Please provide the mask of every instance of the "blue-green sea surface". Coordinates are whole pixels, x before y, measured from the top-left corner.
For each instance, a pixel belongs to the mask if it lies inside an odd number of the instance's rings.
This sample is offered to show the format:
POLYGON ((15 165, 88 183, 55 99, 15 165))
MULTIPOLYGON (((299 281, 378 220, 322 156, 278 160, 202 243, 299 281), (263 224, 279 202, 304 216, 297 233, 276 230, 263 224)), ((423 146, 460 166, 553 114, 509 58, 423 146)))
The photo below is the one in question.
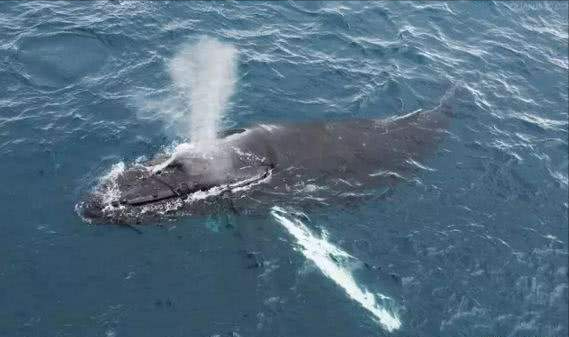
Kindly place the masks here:
POLYGON ((458 336, 564 337, 568 334, 568 10, 567 2, 285 2, 1 1, 0 14, 0 336, 211 337, 215 336, 268 337, 458 336), (149 157, 185 139, 180 135, 175 90, 168 65, 182 46, 206 37, 233 46, 238 51, 237 80, 222 122, 224 128, 245 127, 254 123, 297 122, 338 118, 385 118, 435 106, 451 85, 461 83, 448 136, 413 179, 370 197, 355 196, 340 203, 296 209, 277 204, 263 215, 225 214, 220 209, 209 217, 186 217, 135 228, 86 224, 73 209, 83 193, 118 163, 149 157))

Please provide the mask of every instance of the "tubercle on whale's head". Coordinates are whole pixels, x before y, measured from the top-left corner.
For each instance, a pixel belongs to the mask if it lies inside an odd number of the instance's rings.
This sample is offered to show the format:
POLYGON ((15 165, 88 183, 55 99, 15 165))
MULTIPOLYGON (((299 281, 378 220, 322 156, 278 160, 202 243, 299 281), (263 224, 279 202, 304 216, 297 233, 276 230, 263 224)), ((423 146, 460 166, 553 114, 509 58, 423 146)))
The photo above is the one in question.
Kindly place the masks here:
POLYGON ((76 205, 75 209, 78 215, 85 221, 89 223, 93 223, 93 220, 100 219, 104 218, 103 206, 101 200, 97 198, 87 198, 87 200, 80 202, 76 205))

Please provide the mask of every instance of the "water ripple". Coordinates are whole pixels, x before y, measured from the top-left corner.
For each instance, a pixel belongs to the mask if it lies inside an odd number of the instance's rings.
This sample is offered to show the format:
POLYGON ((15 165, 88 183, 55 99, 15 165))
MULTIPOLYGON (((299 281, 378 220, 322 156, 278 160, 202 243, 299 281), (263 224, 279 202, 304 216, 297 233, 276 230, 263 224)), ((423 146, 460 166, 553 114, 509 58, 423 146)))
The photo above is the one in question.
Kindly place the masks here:
POLYGON ((171 115, 182 113, 166 66, 182 45, 206 35, 233 44, 239 51, 238 84, 223 125, 231 128, 252 123, 351 117, 382 118, 434 106, 452 83, 464 83, 453 104, 455 120, 438 154, 420 165, 431 168, 391 189, 368 196, 351 196, 342 204, 313 209, 312 219, 339 240, 338 244, 362 260, 362 270, 353 270, 354 278, 398 297, 403 335, 456 336, 524 335, 567 336, 568 93, 568 23, 566 2, 242 2, 153 2, 119 1, 73 2, 36 1, 32 2, 0 2, 0 138, 2 197, 5 222, 0 247, 6 268, 0 271, 0 283, 11 285, 0 320, 0 334, 16 336, 45 331, 53 335, 161 335, 151 327, 160 325, 171 335, 239 334, 243 336, 306 336, 377 335, 379 330, 349 303, 330 296, 329 284, 308 274, 303 294, 294 274, 301 264, 264 219, 256 228, 254 219, 216 234, 200 232, 200 220, 184 219, 168 233, 158 230, 135 240, 120 230, 86 228, 71 214, 80 188, 114 163, 151 155, 178 140, 175 123, 163 123, 164 104, 172 107, 171 115), (254 270, 240 270, 237 244, 262 246, 262 254, 276 266, 260 282, 254 270), (176 295, 178 306, 153 308, 154 299, 176 295), (125 282, 124 270, 137 276, 125 282), (233 247, 224 253, 214 247, 233 247), (336 329, 323 323, 337 321, 336 329), (121 315, 108 320, 115 310, 121 315))

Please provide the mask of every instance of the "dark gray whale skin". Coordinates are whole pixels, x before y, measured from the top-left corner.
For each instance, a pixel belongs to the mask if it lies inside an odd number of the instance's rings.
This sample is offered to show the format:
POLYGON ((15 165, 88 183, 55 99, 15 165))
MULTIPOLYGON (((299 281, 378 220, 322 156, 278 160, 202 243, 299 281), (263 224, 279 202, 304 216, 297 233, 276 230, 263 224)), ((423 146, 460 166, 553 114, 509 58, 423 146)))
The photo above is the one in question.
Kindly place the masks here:
MULTIPOLYGON (((321 186, 336 184, 340 181, 349 186, 367 187, 385 185, 392 186, 417 168, 418 161, 433 153, 447 132, 452 114, 448 105, 442 104, 429 111, 418 111, 401 116, 384 119, 357 119, 272 125, 262 124, 238 131, 221 139, 216 151, 207 158, 196 156, 178 156, 168 165, 155 173, 144 166, 134 166, 123 171, 114 182, 119 195, 113 200, 104 200, 97 191, 90 192, 77 206, 79 214, 88 221, 98 223, 143 223, 165 217, 177 217, 183 215, 204 215, 226 206, 258 204, 277 196, 285 196, 292 186, 308 182, 321 186), (188 198, 200 191, 212 191, 217 188, 221 192, 206 198, 188 198)), ((167 159, 159 159, 146 164, 155 165, 167 159)), ((98 188, 105 188, 104 182, 98 188)))

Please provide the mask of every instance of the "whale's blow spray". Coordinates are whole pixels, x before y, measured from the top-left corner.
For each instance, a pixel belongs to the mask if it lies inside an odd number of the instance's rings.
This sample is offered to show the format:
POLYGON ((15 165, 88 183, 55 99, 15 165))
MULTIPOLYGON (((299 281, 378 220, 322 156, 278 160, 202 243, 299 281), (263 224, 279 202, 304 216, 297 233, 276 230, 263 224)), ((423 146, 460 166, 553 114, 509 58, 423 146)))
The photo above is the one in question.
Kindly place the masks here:
POLYGON ((184 110, 179 122, 179 127, 183 137, 189 137, 196 148, 203 152, 208 152, 214 146, 220 122, 235 88, 237 69, 237 49, 233 46, 208 37, 200 39, 197 43, 183 47, 172 59, 169 64, 169 72, 179 96, 184 104, 184 110))

